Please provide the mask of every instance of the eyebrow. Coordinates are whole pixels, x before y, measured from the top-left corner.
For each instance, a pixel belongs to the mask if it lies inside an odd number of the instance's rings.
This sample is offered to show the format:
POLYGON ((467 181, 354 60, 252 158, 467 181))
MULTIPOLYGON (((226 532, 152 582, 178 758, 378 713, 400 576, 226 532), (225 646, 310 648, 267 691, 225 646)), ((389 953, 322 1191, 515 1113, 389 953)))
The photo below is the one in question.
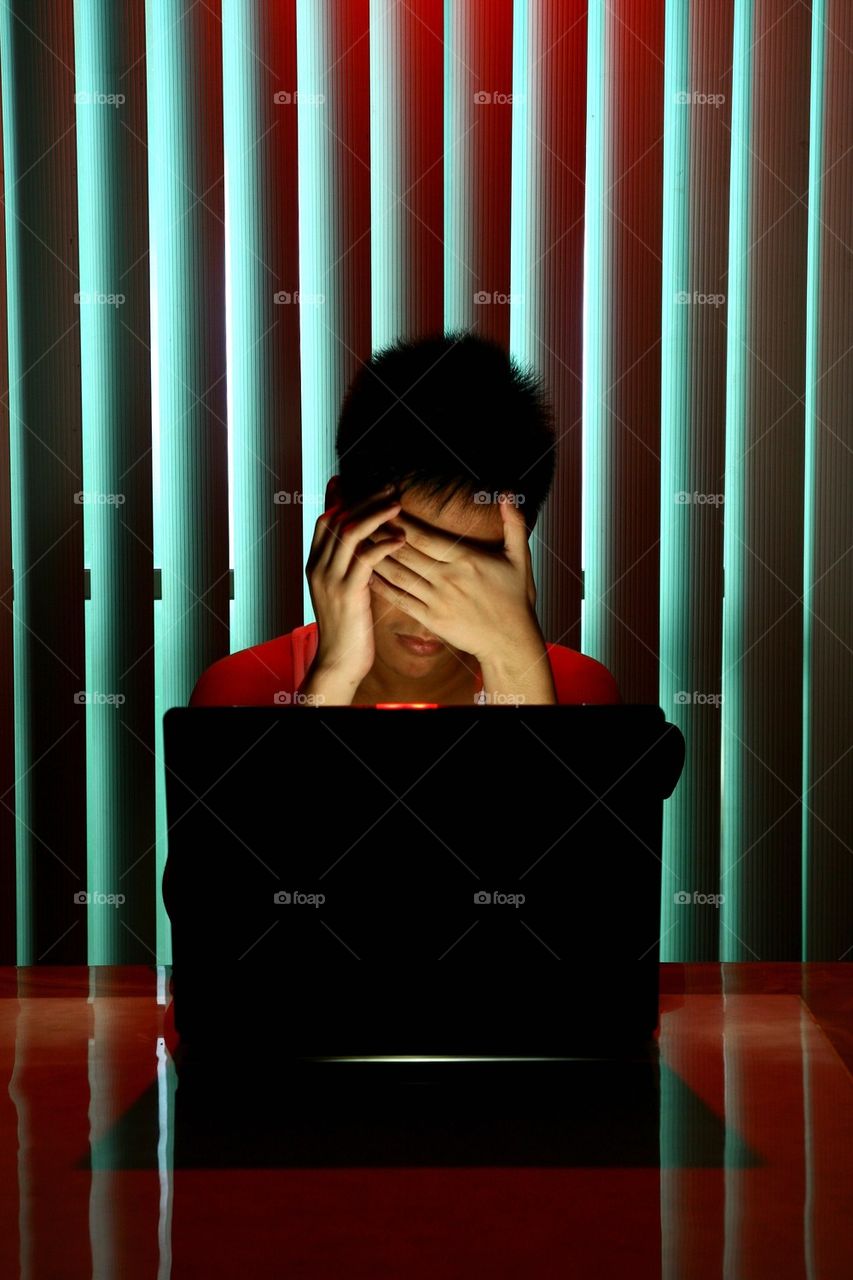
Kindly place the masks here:
POLYGON ((469 546, 475 549, 489 551, 502 551, 504 547, 504 540, 485 539, 466 535, 455 535, 428 523, 403 509, 398 514, 426 533, 449 539, 459 544, 469 546))

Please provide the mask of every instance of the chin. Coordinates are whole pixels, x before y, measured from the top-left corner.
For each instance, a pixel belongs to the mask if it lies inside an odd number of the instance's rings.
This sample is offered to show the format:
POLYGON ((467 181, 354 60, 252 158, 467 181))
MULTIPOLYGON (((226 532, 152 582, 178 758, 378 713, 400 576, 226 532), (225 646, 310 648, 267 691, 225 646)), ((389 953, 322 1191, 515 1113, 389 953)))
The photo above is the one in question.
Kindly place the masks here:
POLYGON ((448 651, 444 648, 433 654, 421 655, 405 653, 392 637, 390 642, 382 651, 382 656, 387 666, 399 676, 411 678, 415 678, 432 674, 436 667, 448 659, 448 651))
POLYGON ((424 656, 411 655, 407 660, 404 656, 402 663, 397 656, 393 662, 389 662, 390 668, 398 675, 410 678, 424 677, 432 674, 436 666, 444 655, 440 653, 424 656))

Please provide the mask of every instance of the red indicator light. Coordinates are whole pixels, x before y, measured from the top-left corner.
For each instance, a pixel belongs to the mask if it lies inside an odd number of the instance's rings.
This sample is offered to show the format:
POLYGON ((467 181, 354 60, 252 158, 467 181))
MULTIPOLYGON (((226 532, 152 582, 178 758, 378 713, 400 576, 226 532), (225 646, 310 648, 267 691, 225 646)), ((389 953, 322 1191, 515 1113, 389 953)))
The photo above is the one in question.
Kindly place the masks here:
POLYGON ((415 709, 436 708, 440 704, 430 703, 410 703, 400 702, 398 703, 383 703, 375 704, 376 709, 398 709, 402 708, 415 709))

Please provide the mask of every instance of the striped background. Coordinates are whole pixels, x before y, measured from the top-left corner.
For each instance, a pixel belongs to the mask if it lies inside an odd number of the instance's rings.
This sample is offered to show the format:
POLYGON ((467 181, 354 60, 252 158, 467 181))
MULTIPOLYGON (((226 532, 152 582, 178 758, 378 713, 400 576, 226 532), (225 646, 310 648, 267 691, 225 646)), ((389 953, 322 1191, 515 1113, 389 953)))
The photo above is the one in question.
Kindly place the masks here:
POLYGON ((853 955, 853 601, 851 424, 853 8, 843 0, 325 0, 1 0, 0 9, 4 200, 0 484, 0 739, 0 949, 4 962, 170 961, 167 921, 158 897, 166 844, 160 721, 213 659, 287 630, 310 616, 301 564, 331 471, 337 407, 360 358, 397 336, 472 325, 539 369, 554 400, 561 434, 557 483, 532 540, 546 638, 588 651, 614 671, 626 701, 659 702, 688 740, 686 771, 665 815, 661 948, 664 959, 832 959, 853 955), (84 890, 125 895, 122 908, 75 902, 84 890), (674 893, 724 894, 722 906, 676 903, 674 893))

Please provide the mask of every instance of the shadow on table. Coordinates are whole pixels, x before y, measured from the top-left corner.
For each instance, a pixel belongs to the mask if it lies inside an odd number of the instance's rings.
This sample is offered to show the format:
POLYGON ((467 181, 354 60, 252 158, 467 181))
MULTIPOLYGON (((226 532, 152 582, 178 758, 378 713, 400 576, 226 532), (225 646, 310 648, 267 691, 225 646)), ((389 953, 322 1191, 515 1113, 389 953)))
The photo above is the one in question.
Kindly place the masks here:
POLYGON ((173 1168, 437 1166, 749 1167, 761 1162, 679 1078, 655 1060, 570 1060, 560 1061, 346 1061, 294 1063, 280 1069, 212 1071, 201 1065, 183 1066, 174 1088, 172 1133, 163 1130, 162 1086, 153 1085, 81 1162, 81 1168, 156 1168, 165 1137, 173 1168))

